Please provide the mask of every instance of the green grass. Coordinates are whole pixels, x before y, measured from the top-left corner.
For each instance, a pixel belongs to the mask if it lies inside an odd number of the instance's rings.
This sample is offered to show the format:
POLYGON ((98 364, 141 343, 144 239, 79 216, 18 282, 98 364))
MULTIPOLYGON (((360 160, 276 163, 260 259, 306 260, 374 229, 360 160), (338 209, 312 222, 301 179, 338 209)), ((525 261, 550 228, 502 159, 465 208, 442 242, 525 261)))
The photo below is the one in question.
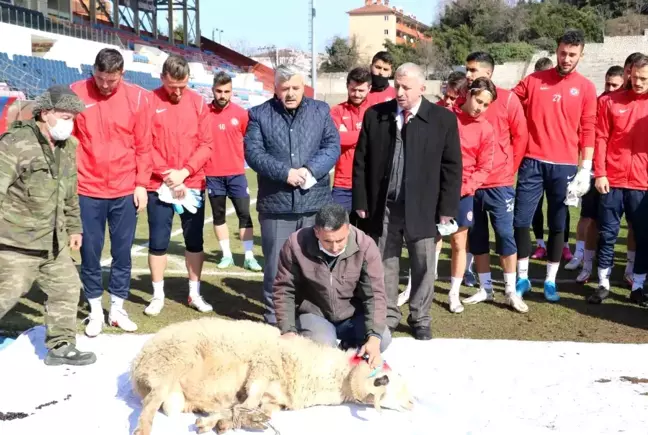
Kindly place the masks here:
MULTIPOLYGON (((596 342, 619 342, 636 343, 648 341, 648 311, 628 302, 629 289, 625 287, 613 287, 610 298, 598 306, 589 305, 584 299, 594 287, 595 283, 583 286, 573 283, 559 284, 560 302, 553 304, 545 302, 542 294, 541 281, 534 283, 534 291, 525 298, 529 307, 528 314, 520 314, 503 305, 503 288, 496 285, 496 302, 469 306, 459 315, 448 312, 447 295, 449 285, 448 281, 439 281, 432 310, 433 321, 432 325, 434 337, 489 339, 558 340, 596 342)), ((243 258, 236 215, 231 213, 227 220, 231 235, 231 244, 237 266, 226 271, 235 273, 225 274, 215 267, 220 258, 220 249, 210 224, 205 224, 205 245, 206 259, 201 287, 204 298, 214 306, 216 316, 262 320, 262 274, 242 275, 236 273, 250 273, 242 268, 243 258)), ((154 319, 143 314, 152 292, 148 274, 134 273, 131 284, 132 292, 125 306, 131 317, 138 324, 140 333, 152 333, 170 323, 204 316, 186 305, 188 288, 183 261, 183 244, 181 234, 173 238, 169 249, 170 259, 165 287, 168 299, 162 313, 154 319)), ((14 335, 43 322, 43 293, 34 287, 0 323, 0 331, 14 335)), ((624 226, 619 237, 611 281, 621 283, 625 264, 625 244, 626 230, 624 226)), ((148 235, 146 213, 139 217, 135 244, 147 243, 148 235)), ((252 214, 255 225, 255 253, 263 267, 260 245, 260 235, 256 211, 252 205, 252 214)), ((440 276, 449 276, 449 246, 445 244, 439 266, 440 276)), ((145 248, 133 257, 133 270, 148 269, 145 248)), ((532 260, 530 277, 542 279, 545 273, 544 263, 532 260)), ((575 229, 578 219, 578 210, 571 209, 571 244, 575 242, 575 229)), ((396 331, 397 336, 410 335, 404 323, 408 313, 407 306, 402 306, 403 324, 396 331)), ((493 279, 502 280, 497 258, 492 256, 493 279)), ((87 307, 84 298, 80 297, 78 320, 87 317, 87 307)), ((256 197, 256 176, 248 170, 251 197, 256 197)), ((574 279, 578 272, 568 272, 561 268, 557 279, 574 279)), ((407 253, 405 249, 402 264, 402 277, 407 275, 407 253)), ((462 297, 468 297, 474 290, 463 286, 462 297)), ((107 239, 103 258, 109 258, 110 247, 107 239)), ((105 327, 104 332, 117 334, 117 328, 105 327)), ((175 217, 174 230, 179 229, 179 217, 175 217)), ((108 308, 109 300, 106 292, 103 305, 108 308)), ((79 255, 75 252, 74 259, 80 264, 79 255)), ((211 216, 211 210, 207 205, 206 216, 211 216)), ((105 288, 109 274, 104 274, 105 288)), ((83 325, 79 321, 79 331, 83 332, 83 325)), ((403 287, 406 283, 404 278, 401 283, 403 287)))

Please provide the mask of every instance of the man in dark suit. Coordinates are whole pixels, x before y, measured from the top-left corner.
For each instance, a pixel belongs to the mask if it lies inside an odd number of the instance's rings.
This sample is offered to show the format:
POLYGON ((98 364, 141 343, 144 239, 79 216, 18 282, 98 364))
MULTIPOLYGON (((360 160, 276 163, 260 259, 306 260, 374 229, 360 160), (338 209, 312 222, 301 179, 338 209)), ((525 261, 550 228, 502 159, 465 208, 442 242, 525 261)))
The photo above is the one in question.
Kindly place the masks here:
POLYGON ((366 111, 354 158, 353 173, 353 208, 360 218, 359 226, 376 240, 382 255, 385 275, 385 288, 387 295, 387 326, 394 331, 400 321, 401 314, 397 304, 401 252, 404 240, 409 251, 412 284, 408 322, 416 339, 430 340, 431 307, 434 295, 435 269, 435 238, 437 234, 437 224, 447 224, 457 215, 462 181, 461 149, 456 117, 451 111, 431 103, 423 97, 425 79, 421 68, 411 62, 398 67, 395 76, 397 99, 375 105, 366 111))

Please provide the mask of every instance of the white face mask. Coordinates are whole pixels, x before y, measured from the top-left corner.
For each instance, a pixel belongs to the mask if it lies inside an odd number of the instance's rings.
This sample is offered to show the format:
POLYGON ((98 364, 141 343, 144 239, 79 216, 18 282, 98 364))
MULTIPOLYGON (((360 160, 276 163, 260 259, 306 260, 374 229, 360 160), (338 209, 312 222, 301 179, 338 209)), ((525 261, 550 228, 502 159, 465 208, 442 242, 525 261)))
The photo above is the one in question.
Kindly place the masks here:
POLYGON ((71 119, 67 119, 69 120, 55 118, 57 123, 53 126, 55 127, 50 127, 49 122, 47 123, 49 130, 51 138, 55 141, 63 141, 68 139, 71 135, 74 128, 74 121, 71 119))
POLYGON ((341 255, 345 251, 346 247, 339 252, 340 253, 335 254, 328 251, 324 248, 319 240, 318 241, 319 249, 324 253, 329 256, 332 257, 337 257, 341 255))

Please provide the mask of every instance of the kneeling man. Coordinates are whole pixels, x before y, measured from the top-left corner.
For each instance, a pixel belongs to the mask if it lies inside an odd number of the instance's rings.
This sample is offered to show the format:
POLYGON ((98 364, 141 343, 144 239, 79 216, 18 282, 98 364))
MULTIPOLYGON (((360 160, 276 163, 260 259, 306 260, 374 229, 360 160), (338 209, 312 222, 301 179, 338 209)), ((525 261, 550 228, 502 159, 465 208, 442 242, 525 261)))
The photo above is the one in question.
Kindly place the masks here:
POLYGON ((373 239, 360 230, 349 224, 349 216, 343 206, 336 204, 327 204, 316 215, 315 226, 302 228, 291 235, 282 248, 273 289, 273 296, 279 328, 284 335, 300 334, 322 343, 337 346, 337 338, 343 348, 360 348, 359 355, 368 355, 371 366, 381 363, 380 353, 386 349, 391 341, 391 336, 386 324, 386 299, 383 267, 379 251, 373 239))

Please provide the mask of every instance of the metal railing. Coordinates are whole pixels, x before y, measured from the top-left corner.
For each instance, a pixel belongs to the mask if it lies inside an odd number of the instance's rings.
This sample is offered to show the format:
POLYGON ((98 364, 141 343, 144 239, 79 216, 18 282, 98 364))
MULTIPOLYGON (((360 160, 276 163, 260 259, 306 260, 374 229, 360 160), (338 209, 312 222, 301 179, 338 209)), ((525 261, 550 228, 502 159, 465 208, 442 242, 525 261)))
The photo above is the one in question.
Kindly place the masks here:
POLYGON ((74 24, 67 21, 47 17, 39 12, 23 8, 0 4, 0 22, 66 36, 97 42, 108 44, 115 45, 123 49, 124 46, 120 38, 116 34, 109 32, 82 25, 74 24))
POLYGON ((41 93, 43 88, 41 79, 18 67, 6 59, 0 57, 0 82, 6 82, 9 86, 15 90, 21 91, 25 94, 27 98, 35 98, 41 93))

